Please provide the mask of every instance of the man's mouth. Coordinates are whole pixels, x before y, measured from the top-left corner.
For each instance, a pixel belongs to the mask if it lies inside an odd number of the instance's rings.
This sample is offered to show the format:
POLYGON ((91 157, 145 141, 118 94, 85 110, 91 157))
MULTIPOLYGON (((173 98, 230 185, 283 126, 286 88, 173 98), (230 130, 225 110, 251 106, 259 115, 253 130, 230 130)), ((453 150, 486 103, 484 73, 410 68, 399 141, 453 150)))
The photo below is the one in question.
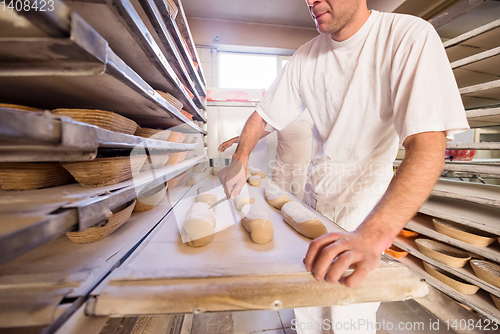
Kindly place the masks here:
POLYGON ((328 12, 324 12, 320 14, 315 15, 317 14, 313 14, 315 20, 317 20, 321 18, 321 17, 327 13, 328 12))

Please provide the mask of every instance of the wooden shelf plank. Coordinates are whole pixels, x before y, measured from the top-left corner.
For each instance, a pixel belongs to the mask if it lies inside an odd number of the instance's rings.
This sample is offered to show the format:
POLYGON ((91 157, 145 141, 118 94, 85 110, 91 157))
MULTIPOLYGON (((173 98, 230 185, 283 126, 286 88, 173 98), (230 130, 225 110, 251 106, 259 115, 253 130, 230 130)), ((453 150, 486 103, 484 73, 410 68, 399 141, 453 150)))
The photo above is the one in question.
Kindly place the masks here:
POLYGON ((494 185, 457 181, 443 179, 439 179, 430 195, 461 200, 500 208, 500 186, 494 185))
POLYGON ((437 232, 432 223, 432 217, 420 214, 410 220, 405 227, 406 228, 434 239, 471 252, 500 263, 500 246, 496 243, 493 244, 487 247, 477 247, 437 232))
POLYGON ((490 81, 471 86, 464 87, 459 89, 465 108, 468 109, 500 105, 500 80, 493 80, 495 81, 490 81))
POLYGON ((475 295, 466 295, 459 292, 438 280, 426 272, 424 268, 421 260, 416 258, 409 254, 407 257, 397 260, 405 265, 420 277, 424 278, 427 283, 446 294, 454 299, 476 311, 489 319, 500 322, 500 311, 496 308, 490 295, 486 291, 480 290, 475 295))
POLYGON ((451 62, 494 48, 499 46, 500 36, 500 19, 492 22, 456 37, 443 43, 449 58, 451 62))
POLYGON ((461 278, 479 287, 496 296, 500 297, 500 288, 493 285, 482 280, 476 276, 470 264, 466 264, 463 268, 457 268, 451 267, 438 261, 428 257, 420 252, 414 240, 405 238, 399 236, 394 240, 393 244, 400 248, 405 250, 410 254, 424 261, 444 270, 461 278))
POLYGON ((482 108, 480 109, 475 109, 466 111, 467 118, 472 129, 473 128, 494 126, 500 126, 500 108, 482 108))
MULTIPOLYGON (((500 178, 500 165, 495 163, 486 163, 462 162, 449 162, 445 162, 444 170, 447 171, 458 172, 462 172, 471 174, 475 175, 479 175, 486 178, 500 178)), ((393 163, 394 167, 399 167, 401 163, 401 160, 397 160, 393 163)))
MULTIPOLYGON (((186 212, 193 203, 197 188, 201 186, 213 193, 219 198, 223 196, 223 191, 215 177, 210 176, 191 189, 182 202, 168 215, 162 228, 139 254, 125 263, 109 277, 109 281, 102 284, 95 292, 96 297, 91 300, 86 312, 93 315, 189 312, 195 310, 212 311, 261 309, 301 307, 311 305, 326 305, 359 302, 369 300, 403 300, 414 294, 426 294, 404 272, 383 260, 380 267, 369 274, 368 278, 358 289, 346 289, 338 284, 333 285, 315 281, 311 273, 306 272, 302 260, 311 240, 300 235, 283 221, 279 210, 270 207, 263 197, 263 188, 272 182, 268 179, 263 180, 261 187, 245 186, 243 193, 253 195, 257 204, 266 211, 274 225, 274 238, 270 243, 260 245, 253 243, 239 222, 239 213, 230 201, 220 204, 217 208, 216 215, 218 231, 206 247, 192 248, 183 243, 179 234, 179 225, 183 222, 186 212), (274 301, 281 301, 274 306, 274 301)), ((320 214, 318 217, 330 231, 343 231, 320 214)))
POLYGON ((419 210, 419 212, 431 216, 456 222, 463 225, 468 226, 500 236, 500 209, 495 207, 487 206, 473 202, 441 197, 431 196, 422 206, 419 210))

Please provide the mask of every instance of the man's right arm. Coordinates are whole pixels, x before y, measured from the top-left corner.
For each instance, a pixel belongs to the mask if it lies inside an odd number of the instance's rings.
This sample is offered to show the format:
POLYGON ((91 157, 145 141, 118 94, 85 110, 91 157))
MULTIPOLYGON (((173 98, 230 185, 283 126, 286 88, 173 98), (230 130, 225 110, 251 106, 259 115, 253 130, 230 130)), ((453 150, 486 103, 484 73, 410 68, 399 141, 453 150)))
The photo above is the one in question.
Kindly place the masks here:
POLYGON ((241 133, 237 148, 232 157, 233 158, 231 164, 219 173, 219 178, 223 186, 227 196, 233 198, 239 194, 246 182, 246 170, 250 154, 253 150, 258 142, 261 138, 267 123, 263 120, 259 114, 255 111, 248 119, 241 133))

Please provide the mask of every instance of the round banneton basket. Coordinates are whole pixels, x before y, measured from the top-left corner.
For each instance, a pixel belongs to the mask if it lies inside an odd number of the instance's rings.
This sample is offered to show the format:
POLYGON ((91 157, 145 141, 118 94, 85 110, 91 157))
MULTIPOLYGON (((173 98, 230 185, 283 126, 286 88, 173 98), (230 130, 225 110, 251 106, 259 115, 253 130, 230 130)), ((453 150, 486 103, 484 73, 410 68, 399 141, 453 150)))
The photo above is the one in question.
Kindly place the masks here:
POLYGON ((432 276, 449 286, 462 293, 469 295, 475 294, 480 288, 457 277, 438 268, 430 264, 423 262, 425 270, 432 276))
POLYGON ((95 187, 112 185, 129 179, 135 174, 139 172, 146 159, 146 155, 137 155, 132 157, 126 156, 121 157, 99 158, 91 161, 81 162, 73 162, 61 163, 64 168, 69 171, 78 182, 84 187, 95 187))
POLYGON ((51 112, 55 115, 70 117, 76 121, 94 125, 103 129, 126 134, 133 135, 135 132, 137 127, 137 123, 125 117, 113 112, 101 110, 79 109, 56 109, 51 112))
POLYGON ((475 274, 481 279, 495 286, 500 287, 500 265, 486 261, 478 260, 471 260, 470 263, 473 269, 475 274))
POLYGON ((167 139, 167 141, 171 142, 182 143, 185 139, 187 135, 183 133, 174 131, 172 131, 167 139))
POLYGON ((138 126, 134 135, 146 138, 151 138, 151 139, 167 141, 171 133, 171 130, 154 129, 150 128, 143 128, 139 126, 138 126))
POLYGON ((171 94, 157 90, 157 94, 158 93, 170 104, 178 111, 181 111, 183 107, 183 104, 173 96, 171 94))
POLYGON ((134 212, 142 212, 151 210, 155 208, 162 200, 166 195, 166 190, 167 186, 163 183, 162 184, 148 191, 143 194, 139 194, 137 198, 137 202, 135 207, 134 212))
POLYGON ((19 111, 28 112, 39 112, 43 111, 42 109, 25 106, 21 105, 13 104, 0 103, 0 107, 4 108, 15 109, 19 111))
POLYGON ((415 241, 420 252, 425 255, 435 260, 445 264, 452 267, 462 267, 472 258, 467 252, 462 251, 459 249, 445 244, 438 241, 426 239, 416 239, 415 241))
POLYGON ((486 247, 495 241, 495 237, 488 233, 466 226, 446 220, 444 220, 433 218, 432 221, 438 233, 440 233, 475 246, 482 247, 486 247))
POLYGON ((496 308, 500 310, 500 298, 499 298, 494 295, 490 293, 491 296, 496 307, 496 308))
POLYGON ((74 182, 73 177, 57 162, 8 162, 4 163, 0 163, 0 188, 6 190, 24 190, 37 189, 56 186, 74 182))
POLYGON ((109 219, 83 231, 77 232, 70 232, 66 233, 67 236, 72 242, 81 244, 95 242, 101 240, 105 238, 115 231, 128 221, 131 215, 136 203, 136 199, 133 202, 125 204, 125 208, 123 206, 116 210, 117 212, 112 214, 112 215, 109 219))

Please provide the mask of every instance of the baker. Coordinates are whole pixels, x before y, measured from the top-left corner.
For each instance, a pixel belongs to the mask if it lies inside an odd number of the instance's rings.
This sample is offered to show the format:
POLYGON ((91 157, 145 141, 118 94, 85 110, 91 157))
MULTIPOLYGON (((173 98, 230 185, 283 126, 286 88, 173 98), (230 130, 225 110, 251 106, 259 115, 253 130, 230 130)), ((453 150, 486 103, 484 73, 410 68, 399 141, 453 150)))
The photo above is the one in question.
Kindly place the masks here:
MULTIPOLYGON (((306 106, 314 122, 312 166, 308 174, 304 201, 350 233, 329 233, 312 241, 304 260, 306 268, 318 281, 339 282, 349 287, 357 287, 379 263, 381 253, 390 246, 396 235, 415 214, 430 193, 443 168, 446 142, 453 139, 454 134, 469 129, 458 89, 440 38, 432 26, 422 19, 406 15, 369 11, 365 0, 306 0, 320 35, 303 45, 291 58, 270 87, 255 111, 246 122, 231 164, 220 173, 220 179, 225 189, 232 189, 231 197, 236 196, 245 183, 247 161, 267 123, 278 131, 300 116, 306 106), (405 156, 397 171, 393 176, 392 165, 398 151, 398 142, 405 147, 405 156), (351 275, 340 278, 349 267, 355 269, 351 275)), ((297 323, 317 322, 329 317, 332 322, 363 319, 374 323, 378 302, 326 308, 295 309, 297 323)), ((334 333, 375 333, 375 329, 351 330, 347 328, 334 333)), ((301 333, 323 333, 319 330, 301 333)))
MULTIPOLYGON (((278 184, 284 190, 291 193, 302 201, 307 177, 307 173, 311 160, 312 137, 313 121, 309 113, 306 108, 300 116, 280 131, 277 131, 277 146, 275 159, 272 166, 272 180, 278 184)), ((239 136, 230 139, 224 142, 219 147, 218 149, 221 153, 239 141, 239 136)), ((263 138, 276 129, 267 124, 261 136, 263 138)))

